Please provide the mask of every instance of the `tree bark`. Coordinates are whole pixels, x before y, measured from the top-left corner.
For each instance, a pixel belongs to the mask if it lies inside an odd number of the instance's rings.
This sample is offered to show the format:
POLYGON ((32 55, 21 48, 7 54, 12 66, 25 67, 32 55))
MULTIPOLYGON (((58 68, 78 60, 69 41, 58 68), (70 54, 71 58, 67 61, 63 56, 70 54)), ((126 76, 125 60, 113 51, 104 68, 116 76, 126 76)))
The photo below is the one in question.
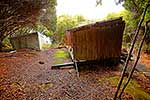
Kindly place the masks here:
POLYGON ((138 52, 136 60, 130 74, 128 78, 128 79, 123 87, 123 88, 119 96, 120 100, 121 98, 121 97, 125 89, 130 81, 131 78, 133 74, 139 59, 140 59, 141 52, 144 41, 147 34, 148 28, 148 24, 150 21, 150 20, 148 21, 147 21, 145 26, 145 30, 144 34, 140 43, 138 52))
POLYGON ((0 51, 2 51, 3 43, 2 44, 3 39, 0 39, 0 51))
POLYGON ((138 38, 140 28, 144 20, 147 10, 150 5, 150 4, 147 4, 143 12, 143 14, 136 30, 136 31, 132 44, 127 58, 126 61, 126 63, 125 63, 123 71, 120 79, 118 84, 117 89, 115 94, 114 99, 115 100, 117 99, 118 93, 121 87, 124 77, 126 70, 127 69, 130 58, 131 55, 134 48, 135 42, 136 44, 137 36, 138 38))

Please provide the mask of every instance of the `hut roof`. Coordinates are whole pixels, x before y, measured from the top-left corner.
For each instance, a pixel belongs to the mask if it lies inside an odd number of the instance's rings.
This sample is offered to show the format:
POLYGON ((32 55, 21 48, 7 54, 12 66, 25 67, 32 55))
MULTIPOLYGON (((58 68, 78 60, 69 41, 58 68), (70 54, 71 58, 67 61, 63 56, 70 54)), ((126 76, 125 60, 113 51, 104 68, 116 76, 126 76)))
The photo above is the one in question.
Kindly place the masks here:
POLYGON ((106 21, 105 19, 105 21, 101 21, 90 24, 85 25, 73 28, 72 28, 65 31, 77 32, 76 31, 84 30, 94 27, 103 27, 112 26, 117 24, 117 25, 125 22, 123 20, 122 22, 122 17, 118 17, 120 18, 110 19, 106 21))
POLYGON ((21 34, 16 36, 12 36, 9 38, 19 38, 32 35, 37 34, 38 34, 38 32, 35 32, 31 33, 21 34))

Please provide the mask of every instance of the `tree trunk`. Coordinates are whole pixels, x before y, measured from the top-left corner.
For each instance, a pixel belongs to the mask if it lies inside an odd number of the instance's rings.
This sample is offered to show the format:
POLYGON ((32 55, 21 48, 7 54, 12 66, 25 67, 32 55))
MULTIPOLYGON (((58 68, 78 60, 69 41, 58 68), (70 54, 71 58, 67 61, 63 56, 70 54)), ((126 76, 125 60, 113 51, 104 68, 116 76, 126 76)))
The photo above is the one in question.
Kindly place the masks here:
POLYGON ((3 47, 2 43, 0 41, 0 51, 2 51, 2 47, 3 47))
POLYGON ((123 82, 126 70, 127 69, 130 58, 131 55, 135 45, 137 38, 139 34, 139 31, 144 20, 147 10, 150 5, 150 4, 147 4, 144 10, 140 21, 136 30, 136 32, 131 46, 128 56, 126 60, 126 62, 124 66, 124 68, 122 72, 121 77, 118 84, 117 89, 115 93, 114 100, 117 100, 117 97, 120 89, 123 82))
POLYGON ((4 46, 2 42, 3 40, 4 39, 0 39, 0 51, 2 51, 3 46, 4 46))

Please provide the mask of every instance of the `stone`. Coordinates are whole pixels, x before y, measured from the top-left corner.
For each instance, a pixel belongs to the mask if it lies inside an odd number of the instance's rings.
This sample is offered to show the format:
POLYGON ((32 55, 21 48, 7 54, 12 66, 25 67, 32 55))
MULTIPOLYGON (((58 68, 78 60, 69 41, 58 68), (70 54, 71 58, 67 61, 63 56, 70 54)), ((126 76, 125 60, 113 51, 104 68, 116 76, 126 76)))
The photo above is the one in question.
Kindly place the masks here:
POLYGON ((137 70, 141 72, 147 72, 148 70, 148 69, 145 65, 138 63, 136 67, 137 70))

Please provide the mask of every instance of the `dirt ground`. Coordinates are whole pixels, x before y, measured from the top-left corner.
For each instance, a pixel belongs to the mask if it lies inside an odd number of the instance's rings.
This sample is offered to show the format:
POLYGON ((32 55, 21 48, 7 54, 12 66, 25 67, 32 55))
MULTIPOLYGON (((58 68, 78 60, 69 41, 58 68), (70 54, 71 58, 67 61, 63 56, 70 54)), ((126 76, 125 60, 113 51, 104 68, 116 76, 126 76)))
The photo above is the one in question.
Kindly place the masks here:
MULTIPOLYGON (((52 71, 51 66, 54 64, 61 63, 70 62, 70 59, 66 56, 59 54, 58 56, 59 49, 57 49, 51 48, 51 49, 43 51, 28 50, 28 49, 21 50, 14 52, 0 53, 0 100, 108 100, 112 99, 116 90, 117 85, 112 83, 110 78, 113 77, 120 77, 120 72, 119 67, 107 67, 88 65, 92 68, 89 70, 83 70, 80 72, 80 76, 78 79, 75 69, 73 68, 53 69, 52 71)), ((138 88, 142 89, 146 95, 147 98, 149 98, 150 90, 150 78, 147 78, 141 75, 135 75, 135 79, 138 80, 137 84, 139 84, 138 88)), ((124 98, 129 99, 133 99, 130 94, 126 92, 123 97, 124 98)), ((66 50, 62 49, 62 51, 66 50)), ((149 99, 144 99, 147 100, 149 99)))
POLYGON ((150 68, 150 54, 147 55, 147 54, 142 53, 141 60, 140 58, 140 63, 144 64, 146 67, 150 68))

